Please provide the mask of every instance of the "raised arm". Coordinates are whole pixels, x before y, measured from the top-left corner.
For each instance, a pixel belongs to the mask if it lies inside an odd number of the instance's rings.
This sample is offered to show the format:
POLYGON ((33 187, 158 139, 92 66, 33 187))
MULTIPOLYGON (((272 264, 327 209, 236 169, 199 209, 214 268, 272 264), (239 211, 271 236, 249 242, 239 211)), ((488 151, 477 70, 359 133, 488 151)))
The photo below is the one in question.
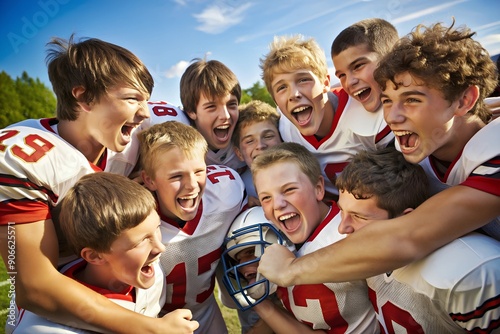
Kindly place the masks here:
POLYGON ((500 197, 468 187, 458 185, 445 190, 433 196, 409 214, 397 218, 368 225, 345 239, 312 253, 296 259, 289 251, 278 245, 273 245, 267 248, 259 264, 259 270, 265 277, 281 286, 288 286, 300 284, 312 284, 330 282, 339 282, 362 279, 396 269, 423 257, 460 236, 481 227, 494 218, 500 215, 500 197))
POLYGON ((83 285, 63 275, 56 270, 56 264, 58 256, 57 237, 51 219, 32 223, 0 226, 0 250, 10 277, 15 279, 16 293, 16 301, 18 306, 31 311, 52 321, 80 328, 98 330, 102 332, 128 333, 132 332, 141 333, 171 333, 175 327, 177 333, 192 333, 198 326, 197 322, 189 322, 190 314, 180 312, 160 319, 147 317, 121 307, 99 294, 87 288, 83 285), (15 260, 10 255, 15 254, 15 260), (16 241, 13 246, 12 240, 16 241))
POLYGON ((267 299, 253 307, 262 320, 264 320, 271 329, 277 334, 295 334, 318 333, 327 333, 322 330, 315 330, 303 323, 297 320, 294 316, 286 310, 277 306, 273 302, 267 299))

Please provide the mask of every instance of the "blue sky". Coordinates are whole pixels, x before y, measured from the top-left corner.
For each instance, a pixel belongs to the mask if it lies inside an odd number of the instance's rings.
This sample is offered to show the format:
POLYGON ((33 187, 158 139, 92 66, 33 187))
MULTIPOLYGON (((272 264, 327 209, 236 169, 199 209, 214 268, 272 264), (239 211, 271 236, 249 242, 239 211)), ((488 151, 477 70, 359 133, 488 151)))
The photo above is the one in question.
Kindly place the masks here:
POLYGON ((229 0, 146 0, 142 1, 112 0, 2 0, 0 4, 0 68, 14 78, 20 76, 24 70, 32 77, 38 78, 51 88, 46 72, 45 55, 45 44, 54 36, 68 38, 73 32, 78 37, 95 37, 126 47, 139 56, 149 68, 155 79, 155 86, 151 100, 165 100, 180 106, 179 91, 179 81, 183 71, 192 59, 205 57, 222 61, 236 73, 243 88, 248 88, 260 79, 259 58, 264 55, 274 35, 300 34, 315 38, 325 51, 330 69, 335 72, 328 52, 334 37, 345 27, 364 18, 380 17, 392 22, 403 36, 419 23, 429 24, 440 21, 450 25, 453 15, 459 25, 466 24, 478 33, 475 38, 493 55, 500 53, 500 0, 456 0, 450 1, 428 0, 358 0, 348 1, 324 0, 251 1, 229 0))

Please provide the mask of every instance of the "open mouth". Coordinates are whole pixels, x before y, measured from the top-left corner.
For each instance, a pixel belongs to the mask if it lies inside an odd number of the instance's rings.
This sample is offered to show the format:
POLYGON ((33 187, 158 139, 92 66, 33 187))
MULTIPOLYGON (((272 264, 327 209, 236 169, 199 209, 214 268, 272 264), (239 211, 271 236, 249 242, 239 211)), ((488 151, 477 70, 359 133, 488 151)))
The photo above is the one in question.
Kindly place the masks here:
POLYGON ((134 130, 136 126, 134 124, 134 126, 126 124, 122 126, 121 129, 122 136, 126 139, 130 139, 132 131, 134 130))
POLYGON ((291 111, 291 116, 295 118, 299 125, 302 125, 308 122, 311 116, 313 108, 309 106, 304 106, 296 108, 295 109, 291 111))
POLYGON ((257 274, 256 272, 248 272, 244 274, 244 278, 249 282, 254 282, 256 278, 257 274))
POLYGON ((182 208, 187 209, 191 209, 195 207, 199 193, 188 196, 180 197, 177 200, 177 201, 182 208))
POLYGON ((353 96, 357 97, 360 101, 362 101, 366 100, 369 96, 371 92, 371 88, 365 88, 361 90, 354 93, 353 96))
POLYGON ((288 232, 292 232, 296 230, 300 225, 300 217, 298 214, 294 213, 289 213, 278 217, 278 219, 284 231, 288 232))
POLYGON ((215 135, 220 141, 224 141, 228 140, 229 136, 229 130, 230 126, 228 125, 224 125, 216 127, 214 130, 213 129, 215 135))
POLYGON ((141 267, 141 272, 144 276, 149 277, 154 277, 155 273, 154 264, 159 261, 159 256, 149 263, 141 267))
POLYGON ((418 137, 419 138, 417 134, 410 131, 393 131, 393 132, 397 138, 401 147, 407 149, 415 148, 418 141, 418 137))

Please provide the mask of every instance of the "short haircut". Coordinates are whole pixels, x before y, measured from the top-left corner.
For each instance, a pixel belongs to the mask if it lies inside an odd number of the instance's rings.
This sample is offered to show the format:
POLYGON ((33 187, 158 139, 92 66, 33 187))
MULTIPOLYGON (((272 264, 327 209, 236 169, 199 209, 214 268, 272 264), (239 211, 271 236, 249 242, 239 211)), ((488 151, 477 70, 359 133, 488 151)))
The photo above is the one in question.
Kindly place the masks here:
POLYGON ((253 100, 245 104, 239 106, 239 117, 237 122, 231 139, 234 146, 240 148, 240 142, 241 130, 245 127, 252 124, 260 122, 267 121, 271 122, 278 130, 279 128, 279 123, 280 115, 274 107, 265 102, 258 100, 253 100))
POLYGON ((445 99, 451 102, 456 101, 459 97, 468 87, 475 86, 479 87, 479 97, 477 103, 468 113, 478 115, 485 124, 491 119, 491 111, 484 105, 484 98, 490 95, 497 85, 497 80, 494 63, 487 52, 480 43, 472 39, 473 33, 468 27, 454 28, 454 23, 449 27, 445 27, 440 22, 429 27, 419 25, 408 35, 400 39, 391 52, 382 59, 374 73, 375 79, 384 91, 387 84, 390 80, 396 88, 400 85, 394 80, 397 75, 407 72, 413 77, 420 79, 425 86, 436 89, 442 92, 445 99))
POLYGON ((82 98, 87 102, 98 101, 112 86, 123 85, 132 87, 151 96, 154 84, 153 77, 140 59, 127 49, 95 38, 83 39, 78 42, 74 42, 74 34, 67 40, 55 37, 47 44, 49 48, 46 59, 48 68, 48 74, 55 94, 57 98, 57 119, 74 121, 78 118, 77 109, 77 101, 73 95, 72 89, 79 86, 86 88, 82 98))
POLYGON ((258 173, 277 163, 290 162, 296 164, 305 175, 306 175, 313 185, 317 184, 321 175, 321 169, 318 159, 306 148, 300 144, 292 142, 283 142, 272 147, 264 151, 252 161, 251 170, 255 184, 255 178, 258 173))
POLYGON ((208 145, 204 137, 194 127, 175 121, 169 121, 154 125, 148 129, 140 132, 138 136, 141 149, 141 166, 146 174, 154 179, 156 172, 162 166, 158 166, 157 160, 160 155, 174 148, 179 148, 184 155, 191 158, 195 153, 200 153, 205 156, 208 149, 208 145))
POLYGON ((225 65, 221 62, 216 60, 206 60, 197 58, 189 65, 183 74, 180 81, 180 98, 185 112, 192 112, 196 113, 196 108, 202 94, 211 99, 223 97, 228 94, 236 96, 239 104, 241 97, 241 88, 238 80, 235 74, 225 65))
POLYGON ((416 208, 428 198, 430 194, 428 179, 423 169, 420 165, 411 163, 406 161, 402 153, 392 147, 388 147, 377 151, 360 151, 336 178, 336 185, 340 192, 346 191, 358 199, 362 199, 375 198, 379 208, 388 211, 390 219, 402 215, 406 208, 416 208))
POLYGON ((340 33, 334 40, 331 47, 331 57, 335 56, 339 54, 350 47, 365 45, 370 52, 375 52, 381 57, 387 54, 392 48, 399 38, 397 30, 392 24, 385 20, 378 18, 370 18, 355 23, 341 31, 340 33))
POLYGON ((138 183, 120 175, 107 172, 97 172, 82 176, 68 192, 59 205, 59 226, 69 246, 78 256, 82 249, 87 247, 99 252, 105 253, 110 251, 112 243, 116 240, 121 233, 142 223, 156 208, 156 202, 150 191, 138 183))
POLYGON ((262 78, 269 93, 274 96, 272 89, 272 81, 275 75, 281 73, 290 73, 302 69, 306 69, 312 71, 320 80, 328 74, 328 69, 324 52, 315 40, 311 38, 306 39, 301 35, 288 36, 275 36, 273 41, 269 47, 269 51, 264 57, 260 59, 260 67, 262 71, 262 78))

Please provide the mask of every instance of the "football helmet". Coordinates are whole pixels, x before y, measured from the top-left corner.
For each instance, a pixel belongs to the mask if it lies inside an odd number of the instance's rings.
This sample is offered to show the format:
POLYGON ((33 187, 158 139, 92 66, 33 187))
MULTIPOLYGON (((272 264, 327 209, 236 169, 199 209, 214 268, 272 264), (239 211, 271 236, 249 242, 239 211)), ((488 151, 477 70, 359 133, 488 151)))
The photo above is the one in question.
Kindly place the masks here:
POLYGON ((222 281, 228 292, 238 307, 244 311, 263 301, 268 295, 274 293, 277 287, 276 284, 270 282, 257 271, 258 262, 266 247, 274 243, 278 243, 287 247, 293 249, 292 243, 265 218, 262 208, 259 205, 246 210, 237 217, 232 224, 225 241, 225 249, 222 254, 223 274, 222 281))

